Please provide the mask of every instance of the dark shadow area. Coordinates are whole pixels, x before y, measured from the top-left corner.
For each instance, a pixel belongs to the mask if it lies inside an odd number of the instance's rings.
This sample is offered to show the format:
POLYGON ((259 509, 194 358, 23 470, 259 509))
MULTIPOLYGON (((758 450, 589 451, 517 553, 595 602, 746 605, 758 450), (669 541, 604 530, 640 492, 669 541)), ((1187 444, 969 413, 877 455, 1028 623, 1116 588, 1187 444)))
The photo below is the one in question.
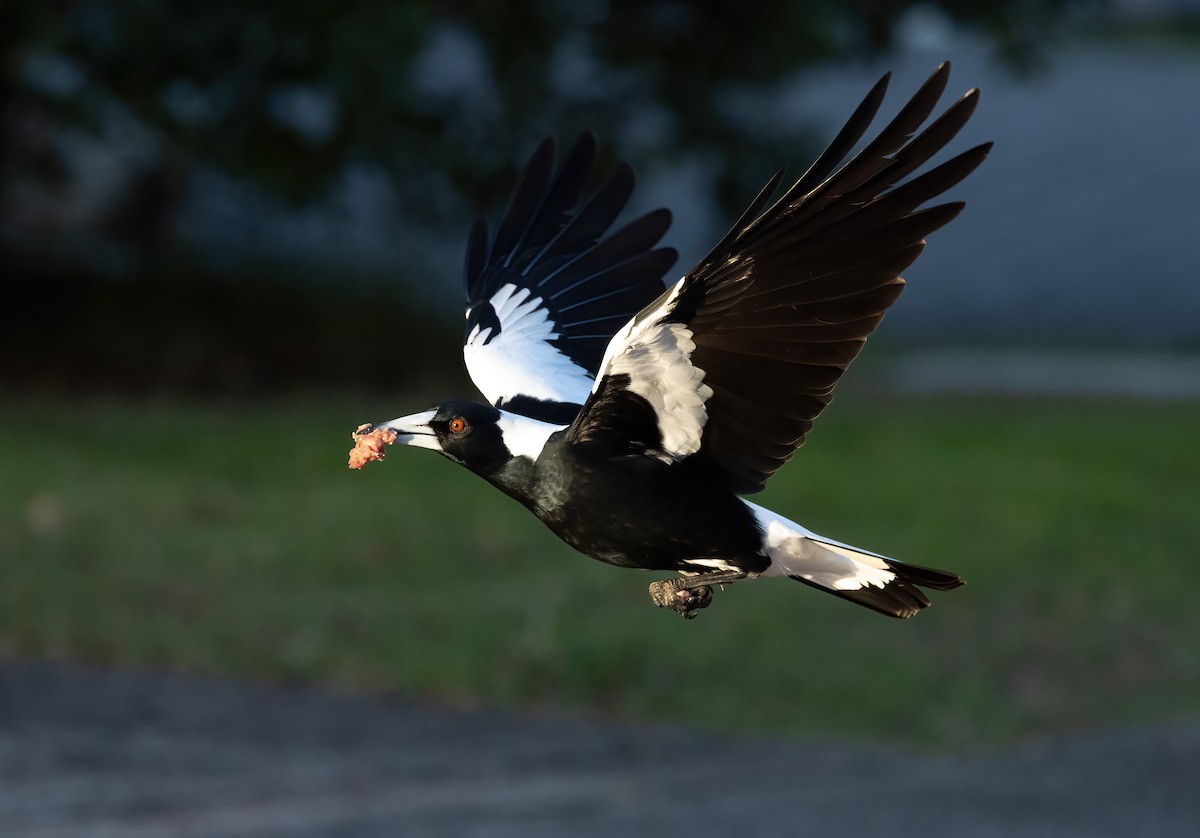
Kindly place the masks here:
POLYGON ((448 310, 426 310, 397 284, 308 282, 263 273, 241 276, 178 271, 169 276, 120 279, 71 272, 50 274, 14 273, 8 279, 21 288, 21 303, 7 306, 0 315, 0 390, 13 394, 70 399, 101 395, 140 397, 265 397, 318 390, 406 391, 420 389, 434 380, 467 387, 460 356, 461 326, 448 310))

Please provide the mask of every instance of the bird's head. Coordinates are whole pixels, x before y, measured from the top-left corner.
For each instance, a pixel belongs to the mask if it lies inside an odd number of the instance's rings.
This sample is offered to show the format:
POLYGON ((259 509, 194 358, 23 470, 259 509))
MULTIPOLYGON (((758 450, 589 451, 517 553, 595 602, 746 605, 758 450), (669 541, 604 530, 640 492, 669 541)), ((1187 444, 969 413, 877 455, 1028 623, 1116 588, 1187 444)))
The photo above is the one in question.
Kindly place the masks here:
POLYGON ((490 406, 468 401, 447 401, 433 409, 398 418, 364 429, 365 434, 381 428, 396 432, 395 444, 426 448, 439 452, 448 458, 475 471, 485 472, 498 467, 511 458, 511 453, 505 445, 499 422, 502 412, 490 406))
POLYGON ((547 438, 560 427, 503 411, 488 405, 467 401, 447 401, 430 410, 398 418, 363 429, 362 434, 383 428, 397 433, 395 443, 431 449, 481 475, 488 476, 521 455, 535 460, 547 438))

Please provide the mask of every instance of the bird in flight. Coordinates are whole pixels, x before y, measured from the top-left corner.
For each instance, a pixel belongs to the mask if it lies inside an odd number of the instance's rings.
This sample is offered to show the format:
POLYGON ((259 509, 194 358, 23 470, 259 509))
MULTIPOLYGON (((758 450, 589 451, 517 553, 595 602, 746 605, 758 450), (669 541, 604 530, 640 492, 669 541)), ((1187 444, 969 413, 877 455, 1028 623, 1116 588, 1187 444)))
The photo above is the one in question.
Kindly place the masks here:
POLYGON ((553 140, 544 141, 527 164, 494 236, 478 221, 466 246, 464 352, 467 370, 488 403, 449 401, 425 411, 357 429, 351 466, 382 457, 384 443, 430 448, 474 472, 533 512, 549 529, 581 553, 612 565, 679 574, 650 584, 652 602, 690 618, 710 603, 713 587, 759 577, 788 577, 890 616, 908 618, 930 604, 923 589, 950 590, 963 584, 955 573, 900 562, 823 536, 744 498, 760 490, 802 443, 845 370, 905 286, 900 274, 919 256, 927 237, 962 210, 961 201, 926 206, 982 163, 992 144, 978 145, 921 174, 917 172, 957 134, 976 108, 979 90, 971 89, 924 129, 948 83, 949 63, 941 65, 883 130, 847 161, 881 105, 890 75, 879 80, 824 152, 780 198, 772 199, 784 176, 777 172, 713 250, 665 292, 662 281, 677 255, 658 244, 670 224, 669 211, 651 211, 611 234, 607 232, 633 192, 633 170, 624 163, 585 200, 597 144, 584 133, 555 172, 553 140))

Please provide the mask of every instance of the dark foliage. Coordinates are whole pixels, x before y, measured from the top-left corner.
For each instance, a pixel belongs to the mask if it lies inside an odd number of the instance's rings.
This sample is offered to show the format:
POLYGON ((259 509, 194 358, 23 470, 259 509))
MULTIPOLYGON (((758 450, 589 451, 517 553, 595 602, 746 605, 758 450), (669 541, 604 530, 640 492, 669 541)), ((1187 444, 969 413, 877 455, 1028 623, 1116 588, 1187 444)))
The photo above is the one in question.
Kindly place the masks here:
MULTIPOLYGON (((370 288, 316 289, 285 280, 204 279, 174 241, 173 222, 197 170, 211 169, 297 204, 326 197, 354 163, 386 173, 396 188, 403 215, 416 222, 464 224, 472 208, 496 214, 525 152, 547 133, 567 138, 593 126, 635 165, 658 165, 681 153, 712 159, 718 187, 731 206, 742 202, 761 181, 764 161, 803 159, 802 138, 753 103, 817 61, 870 55, 890 45, 903 15, 919 4, 986 35, 1004 52, 1029 57, 1072 0, 1027 3, 885 0, 780 0, 738 5, 629 0, 513 3, 356 1, 344 3, 295 2, 53 0, 0 6, 0 256, 11 301, 0 341, 3 385, 256 392, 303 380, 397 384, 384 353, 456 332, 431 328, 428 317, 404 318, 398 299, 381 305, 370 288), (94 199, 96 174, 78 167, 79 138, 89 138, 135 162, 98 209, 77 198, 81 183, 94 199), (18 258, 40 264, 35 272, 11 269, 18 258)), ((421 357, 456 359, 458 349, 447 342, 444 355, 424 349, 421 357)), ((601 168, 611 171, 612 146, 601 148, 601 168)))
POLYGON ((461 380, 464 393, 468 387, 462 369, 456 321, 414 311, 401 288, 358 284, 340 288, 321 283, 302 283, 286 278, 182 275, 169 282, 138 280, 117 282, 81 275, 23 276, 21 304, 0 307, 0 392, 40 393, 47 396, 81 394, 179 395, 197 394, 259 397, 319 388, 392 391, 420 389, 427 380, 461 380))
MULTIPOLYGON (((300 202, 323 194, 349 161, 382 165, 419 214, 438 214, 445 182, 479 206, 495 206, 510 186, 517 151, 548 132, 566 137, 592 126, 610 137, 635 122, 643 126, 633 162, 700 150, 726 162, 721 184, 735 205, 762 175, 759 159, 792 159, 797 138, 772 131, 770 113, 752 121, 731 111, 732 100, 763 90, 818 62, 870 55, 891 45, 901 16, 919 4, 993 38, 997 48, 1019 59, 1029 57, 1071 0, 1028 3, 886 0, 779 0, 750 4, 689 4, 664 0, 567 3, 404 2, 361 0, 347 3, 187 2, 82 1, 10 4, 0 17, 2 131, 12 168, 38 158, 39 142, 27 129, 30 118, 102 130, 115 109, 132 116, 161 138, 161 165, 209 164, 300 202)), ((37 162, 48 177, 57 169, 50 154, 37 162)))

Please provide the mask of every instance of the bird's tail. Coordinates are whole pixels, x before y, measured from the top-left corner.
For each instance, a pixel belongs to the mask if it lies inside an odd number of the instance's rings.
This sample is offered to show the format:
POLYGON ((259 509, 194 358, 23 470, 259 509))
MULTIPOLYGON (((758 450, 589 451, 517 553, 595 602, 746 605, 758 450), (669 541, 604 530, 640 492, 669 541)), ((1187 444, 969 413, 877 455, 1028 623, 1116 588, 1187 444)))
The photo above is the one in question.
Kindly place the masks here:
MULTIPOLYGON (((853 587, 840 587, 836 584, 831 586, 810 575, 802 574, 788 574, 791 578, 889 616, 900 618, 912 617, 920 610, 932 604, 921 588, 927 588, 942 591, 951 590, 965 584, 963 579, 956 574, 942 570, 904 563, 893 559, 881 559, 888 569, 879 575, 889 577, 878 586, 868 583, 853 587)), ((853 563, 860 564, 862 559, 850 559, 853 563)), ((859 556, 873 556, 873 554, 858 553, 859 556)), ((840 549, 838 553, 854 552, 840 549)), ((829 549, 827 545, 821 545, 821 549, 829 549)))
POLYGON ((892 617, 908 618, 931 604, 921 588, 943 591, 959 587, 965 583, 958 575, 950 572, 906 563, 819 536, 803 527, 768 510, 747 502, 764 531, 765 549, 772 563, 763 576, 786 576, 892 617))

